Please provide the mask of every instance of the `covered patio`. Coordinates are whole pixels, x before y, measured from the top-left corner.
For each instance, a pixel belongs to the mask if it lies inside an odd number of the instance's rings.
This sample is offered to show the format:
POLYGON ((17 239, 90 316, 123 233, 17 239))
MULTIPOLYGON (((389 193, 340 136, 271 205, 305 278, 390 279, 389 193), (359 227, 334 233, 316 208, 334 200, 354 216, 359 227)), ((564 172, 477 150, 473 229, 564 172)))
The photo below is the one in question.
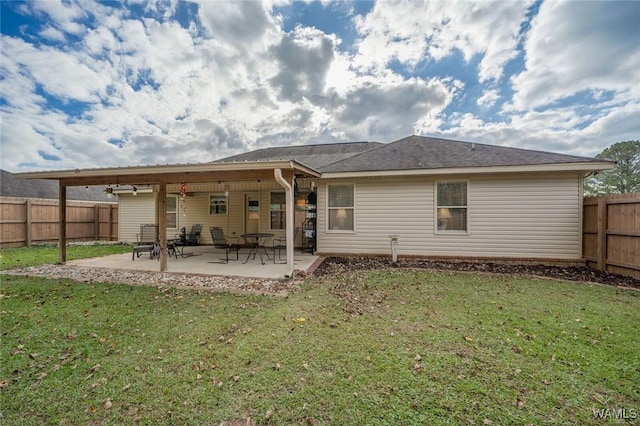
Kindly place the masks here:
MULTIPOLYGON (((155 223, 158 227, 158 242, 161 247, 159 259, 151 261, 148 259, 132 261, 131 255, 118 257, 88 260, 84 262, 95 262, 94 266, 155 271, 173 271, 178 272, 245 276, 249 273, 276 278, 292 278, 296 269, 303 270, 305 268, 296 266, 295 259, 302 259, 302 256, 294 255, 294 214, 296 179, 318 178, 320 173, 304 164, 291 160, 267 160, 265 161, 222 162, 187 164, 85 169, 23 173, 19 174, 21 178, 58 180, 59 184, 59 264, 65 264, 67 260, 66 247, 66 188, 70 186, 103 185, 108 188, 130 185, 134 188, 144 186, 152 189, 154 202, 155 223), (175 238, 168 229, 166 216, 168 187, 207 183, 213 183, 226 186, 251 182, 271 182, 285 192, 283 206, 286 205, 283 235, 286 242, 285 264, 271 264, 232 262, 225 264, 208 263, 217 260, 213 247, 188 247, 203 251, 199 257, 170 259, 167 248, 168 241, 175 238)), ((304 256, 309 262, 314 263, 310 256, 304 256)), ((246 255, 246 251, 241 251, 240 256, 246 255)))

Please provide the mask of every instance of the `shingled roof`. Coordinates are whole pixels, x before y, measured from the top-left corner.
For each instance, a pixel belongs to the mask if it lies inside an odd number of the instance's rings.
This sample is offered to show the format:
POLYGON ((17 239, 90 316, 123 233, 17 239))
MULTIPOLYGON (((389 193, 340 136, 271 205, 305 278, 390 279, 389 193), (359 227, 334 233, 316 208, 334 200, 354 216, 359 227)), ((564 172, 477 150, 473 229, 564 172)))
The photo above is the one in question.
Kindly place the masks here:
POLYGON ((435 169, 538 165, 603 162, 599 159, 540 151, 498 146, 413 135, 388 144, 368 142, 343 143, 320 145, 307 145, 266 148, 222 159, 215 162, 233 162, 279 160, 296 160, 323 173, 342 172, 366 172, 404 170, 435 169))
MULTIPOLYGON (((18 178, 8 171, 0 170, 0 196, 30 198, 59 199, 59 186, 57 181, 42 179, 26 179, 18 178)), ((109 199, 104 191, 104 187, 89 186, 87 190, 85 187, 67 187, 67 199, 81 201, 115 202, 115 199, 109 199)))
POLYGON ((332 172, 377 171, 423 169, 458 168, 504 166, 515 166, 549 164, 602 162, 597 159, 539 151, 482 144, 418 136, 414 135, 379 147, 373 150, 358 154, 326 166, 321 169, 323 173, 332 172))
POLYGON ((257 161, 282 160, 294 160, 320 171, 324 167, 330 164, 352 157, 352 156, 384 146, 384 144, 377 142, 353 142, 351 143, 341 143, 314 145, 306 145, 265 148, 221 159, 214 162, 234 162, 257 161))

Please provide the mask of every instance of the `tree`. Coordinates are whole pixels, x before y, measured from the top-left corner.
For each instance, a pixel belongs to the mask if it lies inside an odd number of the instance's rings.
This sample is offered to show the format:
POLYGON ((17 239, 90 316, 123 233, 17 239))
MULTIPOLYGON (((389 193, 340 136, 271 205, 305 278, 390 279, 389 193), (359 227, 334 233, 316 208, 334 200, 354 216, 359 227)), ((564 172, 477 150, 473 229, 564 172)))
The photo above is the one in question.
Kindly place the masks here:
POLYGON ((613 169, 607 170, 588 177, 585 181, 585 191, 586 195, 590 196, 610 194, 640 192, 640 141, 625 141, 616 143, 605 149, 595 157, 597 158, 616 161, 617 163, 613 169))

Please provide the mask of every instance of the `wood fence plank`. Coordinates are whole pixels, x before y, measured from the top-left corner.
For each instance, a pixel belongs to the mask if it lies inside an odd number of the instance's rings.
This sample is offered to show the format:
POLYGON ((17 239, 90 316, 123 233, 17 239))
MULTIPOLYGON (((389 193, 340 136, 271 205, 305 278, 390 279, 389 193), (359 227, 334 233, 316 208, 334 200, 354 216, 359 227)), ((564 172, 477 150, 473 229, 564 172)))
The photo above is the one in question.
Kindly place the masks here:
POLYGON ((607 201, 605 197, 598 200, 598 216, 597 223, 598 227, 597 248, 597 270, 606 270, 606 262, 607 246, 606 248, 607 238, 606 232, 607 226, 607 201))
POLYGON ((32 214, 32 199, 27 199, 25 203, 25 242, 27 246, 31 246, 32 242, 32 218, 31 220, 32 214))

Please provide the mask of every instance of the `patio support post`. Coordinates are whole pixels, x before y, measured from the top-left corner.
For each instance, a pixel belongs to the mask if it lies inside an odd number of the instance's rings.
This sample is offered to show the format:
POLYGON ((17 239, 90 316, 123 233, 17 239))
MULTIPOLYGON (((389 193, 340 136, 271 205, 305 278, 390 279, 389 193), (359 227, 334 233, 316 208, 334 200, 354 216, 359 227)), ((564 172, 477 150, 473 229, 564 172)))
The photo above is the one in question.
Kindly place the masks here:
POLYGON ((286 223, 285 227, 286 241, 287 271, 287 277, 293 278, 294 274, 294 245, 293 236, 294 214, 294 196, 291 184, 283 177, 281 169, 276 168, 274 171, 274 176, 277 182, 285 189, 286 205, 286 223))
POLYGON ((59 182, 59 264, 65 264, 67 255, 66 250, 66 201, 67 197, 66 190, 66 186, 61 179, 59 182))
POLYGON ((161 181, 159 185, 159 190, 156 199, 156 213, 158 220, 159 233, 160 255, 159 260, 161 273, 167 269, 167 234, 166 230, 167 226, 166 219, 166 182, 161 181))

